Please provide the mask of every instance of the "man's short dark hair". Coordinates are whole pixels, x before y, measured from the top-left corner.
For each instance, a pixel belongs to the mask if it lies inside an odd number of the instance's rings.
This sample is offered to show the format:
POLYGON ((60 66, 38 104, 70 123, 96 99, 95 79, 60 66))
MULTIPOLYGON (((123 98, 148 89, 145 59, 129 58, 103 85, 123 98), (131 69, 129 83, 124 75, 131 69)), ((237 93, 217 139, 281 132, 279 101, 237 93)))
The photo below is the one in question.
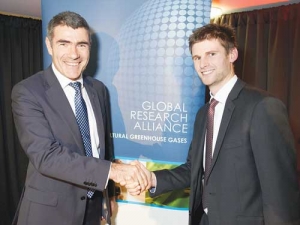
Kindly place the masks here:
POLYGON ((81 28, 83 28, 87 30, 89 34, 89 38, 91 43, 91 31, 89 26, 87 22, 82 16, 77 13, 69 11, 65 11, 56 15, 49 21, 47 29, 47 36, 51 43, 53 36, 54 28, 58 26, 63 25, 68 26, 74 29, 81 28))
POLYGON ((226 25, 210 24, 205 25, 205 26, 195 29, 192 34, 189 38, 189 47, 191 54, 193 45, 204 40, 217 39, 219 40, 221 44, 225 49, 227 53, 228 54, 233 47, 237 48, 236 36, 235 31, 231 26, 226 25))

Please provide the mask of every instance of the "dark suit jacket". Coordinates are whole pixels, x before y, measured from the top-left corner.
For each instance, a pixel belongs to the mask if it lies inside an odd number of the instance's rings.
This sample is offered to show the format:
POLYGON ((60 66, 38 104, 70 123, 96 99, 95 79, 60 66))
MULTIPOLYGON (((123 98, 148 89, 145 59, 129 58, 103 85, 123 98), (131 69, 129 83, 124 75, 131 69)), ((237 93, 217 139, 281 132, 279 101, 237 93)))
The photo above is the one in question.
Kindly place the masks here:
MULTIPOLYGON (((208 201, 208 209, 209 225, 283 225, 300 224, 300 202, 299 189, 296 176, 296 162, 294 140, 290 128, 285 106, 278 100, 261 91, 248 86, 239 79, 230 93, 226 102, 213 157, 212 167, 205 190, 208 201)), ((203 213, 202 202, 203 152, 208 104, 199 110, 195 121, 193 138, 186 163, 170 171, 164 170, 155 172, 157 179, 157 187, 155 195, 172 190, 191 187, 189 221, 193 225, 199 225, 203 213)))
MULTIPOLYGON (((82 225, 85 211, 87 189, 92 188, 99 191, 104 191, 110 167, 110 161, 113 157, 110 139, 110 116, 107 90, 101 81, 88 77, 84 79, 84 84, 90 99, 96 119, 100 142, 100 159, 86 157, 79 129, 73 112, 63 90, 53 72, 51 66, 46 70, 38 73, 17 84, 12 91, 12 108, 16 127, 20 142, 29 159, 29 163, 25 185, 25 190, 21 200, 20 209, 18 213, 18 224, 39 225, 52 225, 56 224, 63 225, 82 225)), ((98 213, 101 218, 101 206, 98 213)), ((101 198, 98 203, 101 205, 101 198)))

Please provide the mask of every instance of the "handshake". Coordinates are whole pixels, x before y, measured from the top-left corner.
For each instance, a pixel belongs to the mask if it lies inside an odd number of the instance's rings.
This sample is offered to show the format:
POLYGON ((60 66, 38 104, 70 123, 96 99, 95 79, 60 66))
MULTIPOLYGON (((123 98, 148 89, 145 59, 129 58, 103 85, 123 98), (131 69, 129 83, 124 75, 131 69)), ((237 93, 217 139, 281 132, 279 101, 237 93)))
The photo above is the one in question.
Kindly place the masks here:
POLYGON ((132 195, 138 195, 146 190, 156 186, 156 178, 154 173, 146 169, 146 168, 143 164, 136 160, 137 161, 134 161, 129 164, 122 163, 121 161, 112 162, 109 178, 115 182, 120 184, 122 186, 126 187, 127 191, 132 195))

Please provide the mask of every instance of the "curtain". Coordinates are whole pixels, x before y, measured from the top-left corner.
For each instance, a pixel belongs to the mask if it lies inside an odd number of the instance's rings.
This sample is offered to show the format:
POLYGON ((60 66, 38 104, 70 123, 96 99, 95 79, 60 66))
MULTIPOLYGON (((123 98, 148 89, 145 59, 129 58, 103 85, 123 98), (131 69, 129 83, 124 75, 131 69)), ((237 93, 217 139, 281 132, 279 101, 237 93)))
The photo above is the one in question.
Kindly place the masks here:
POLYGON ((264 89, 277 97, 283 101, 287 108, 293 133, 295 138, 295 142, 297 153, 299 185, 300 183, 300 105, 300 23, 300 3, 246 12, 227 14, 212 20, 211 22, 219 24, 228 24, 234 27, 236 30, 238 44, 239 56, 235 66, 235 71, 238 77, 252 85, 264 89))
POLYGON ((11 109, 11 101, 10 97, 12 88, 14 84, 42 69, 42 24, 41 20, 30 19, 4 15, 0 15, 0 176, 1 180, 0 185, 0 192, 2 196, 0 199, 0 225, 6 225, 10 224, 14 215, 20 196, 24 183, 28 161, 26 156, 20 146, 14 126, 11 109))

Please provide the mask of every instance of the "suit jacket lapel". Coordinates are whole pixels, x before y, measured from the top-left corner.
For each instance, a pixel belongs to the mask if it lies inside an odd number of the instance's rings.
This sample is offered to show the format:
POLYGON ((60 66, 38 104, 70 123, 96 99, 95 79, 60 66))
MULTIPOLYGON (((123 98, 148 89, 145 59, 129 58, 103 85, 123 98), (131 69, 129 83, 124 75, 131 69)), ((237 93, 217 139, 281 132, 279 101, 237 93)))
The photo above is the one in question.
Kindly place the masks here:
POLYGON ((66 127, 62 129, 66 129, 67 126, 70 129, 71 133, 74 137, 75 142, 80 148, 82 154, 85 154, 83 144, 78 125, 77 124, 76 119, 68 100, 59 82, 53 72, 51 66, 45 71, 45 78, 46 80, 45 85, 46 93, 48 96, 48 100, 51 105, 56 111, 63 119, 66 123, 66 127))
POLYGON ((104 142, 105 144, 104 135, 104 130, 103 117, 101 108, 99 100, 100 99, 97 94, 97 91, 94 89, 93 84, 90 80, 86 79, 84 79, 84 84, 89 97, 90 101, 92 105, 96 121, 98 134, 100 146, 100 151, 99 158, 104 159, 105 153, 105 147, 104 142))
MULTIPOLYGON (((199 167, 199 171, 203 171, 203 150, 205 138, 206 130, 206 116, 208 108, 208 104, 206 104, 203 108, 202 115, 201 115, 198 117, 202 120, 200 122, 199 120, 199 125, 196 127, 200 130, 198 131, 193 131, 196 133, 198 137, 195 142, 193 147, 195 147, 197 148, 196 152, 197 154, 192 157, 195 157, 196 162, 202 162, 196 164, 197 166, 197 170, 199 167)), ((201 179, 202 181, 202 178, 201 179)))
POLYGON ((245 85, 245 83, 239 79, 238 79, 236 83, 231 91, 228 96, 225 106, 221 122, 215 147, 212 162, 211 168, 208 175, 208 179, 217 161, 218 157, 225 135, 233 113, 235 108, 234 100, 237 98, 240 92, 245 85))
POLYGON ((194 196, 195 197, 191 196, 192 203, 191 201, 192 210, 198 207, 200 203, 200 201, 195 201, 195 199, 201 199, 201 193, 202 193, 201 189, 202 185, 203 163, 203 153, 206 130, 206 116, 208 108, 208 104, 206 104, 201 110, 201 115, 199 115, 199 121, 197 127, 194 131, 198 138, 196 139, 194 136, 195 142, 192 147, 197 149, 192 153, 196 154, 192 156, 193 165, 195 165, 195 167, 191 172, 192 182, 191 186, 193 187, 195 191, 191 192, 191 195, 196 195, 194 196))

